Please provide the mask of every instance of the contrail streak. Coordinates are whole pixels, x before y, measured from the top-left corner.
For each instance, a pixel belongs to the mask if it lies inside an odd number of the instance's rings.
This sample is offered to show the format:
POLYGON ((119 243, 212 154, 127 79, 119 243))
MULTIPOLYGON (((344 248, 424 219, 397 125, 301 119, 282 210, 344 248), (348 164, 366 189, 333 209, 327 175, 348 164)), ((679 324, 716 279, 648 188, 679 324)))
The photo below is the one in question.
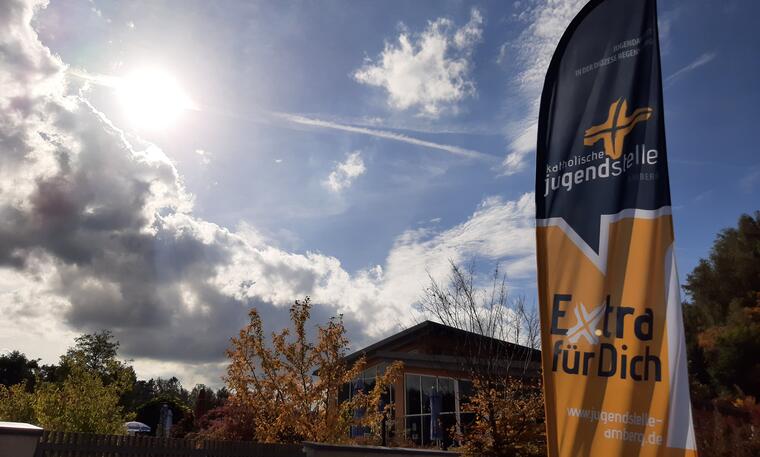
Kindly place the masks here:
POLYGON ((271 112, 270 114, 275 117, 290 122, 303 125, 332 129, 367 135, 401 142, 444 151, 464 157, 490 161, 496 160, 495 157, 480 152, 451 145, 444 144, 423 140, 398 133, 389 131, 373 129, 351 125, 342 124, 293 114, 277 112, 271 112))

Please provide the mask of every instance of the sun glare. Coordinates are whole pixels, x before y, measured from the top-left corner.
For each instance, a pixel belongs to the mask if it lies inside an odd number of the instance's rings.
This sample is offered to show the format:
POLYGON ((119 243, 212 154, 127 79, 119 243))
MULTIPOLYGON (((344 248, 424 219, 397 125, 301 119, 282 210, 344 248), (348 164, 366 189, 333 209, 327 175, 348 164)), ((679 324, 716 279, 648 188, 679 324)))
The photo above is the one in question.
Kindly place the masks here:
POLYGON ((175 123, 185 110, 194 109, 194 105, 174 78, 170 75, 160 70, 137 70, 121 80, 117 88, 118 95, 129 121, 137 127, 151 130, 167 128, 175 123))

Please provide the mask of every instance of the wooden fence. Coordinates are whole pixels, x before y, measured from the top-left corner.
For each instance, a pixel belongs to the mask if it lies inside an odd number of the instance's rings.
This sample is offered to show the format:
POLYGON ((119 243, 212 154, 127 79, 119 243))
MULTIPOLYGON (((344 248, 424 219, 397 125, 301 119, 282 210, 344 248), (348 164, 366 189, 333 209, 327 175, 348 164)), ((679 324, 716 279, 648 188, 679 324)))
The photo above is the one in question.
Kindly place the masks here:
POLYGON ((144 436, 133 436, 105 435, 44 431, 36 450, 35 457, 199 457, 303 457, 302 445, 269 444, 249 442, 237 442, 157 438, 144 436))

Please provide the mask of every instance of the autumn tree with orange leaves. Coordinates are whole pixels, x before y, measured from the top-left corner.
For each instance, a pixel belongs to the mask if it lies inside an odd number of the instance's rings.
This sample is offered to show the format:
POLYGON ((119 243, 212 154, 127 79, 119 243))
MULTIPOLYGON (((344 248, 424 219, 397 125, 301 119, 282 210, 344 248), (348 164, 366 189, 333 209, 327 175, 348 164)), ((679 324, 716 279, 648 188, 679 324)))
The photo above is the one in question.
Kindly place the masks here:
POLYGON ((360 425, 371 431, 378 431, 380 422, 392 405, 381 406, 381 395, 401 374, 401 363, 393 364, 379 377, 373 390, 353 396, 350 400, 339 403, 338 398, 341 387, 357 378, 366 365, 363 358, 350 366, 344 361, 348 351, 346 330, 341 317, 332 318, 324 326, 317 326, 316 340, 311 342, 307 334, 311 305, 310 298, 296 301, 290 309, 291 328, 272 333, 268 341, 258 311, 254 308, 249 313, 250 321, 232 341, 231 347, 227 352, 230 362, 227 372, 226 383, 231 393, 229 400, 235 407, 244 408, 252 417, 253 434, 257 441, 273 443, 294 443, 305 441, 340 443, 349 441, 350 425, 360 425), (366 413, 359 419, 354 419, 353 411, 359 408, 366 413))

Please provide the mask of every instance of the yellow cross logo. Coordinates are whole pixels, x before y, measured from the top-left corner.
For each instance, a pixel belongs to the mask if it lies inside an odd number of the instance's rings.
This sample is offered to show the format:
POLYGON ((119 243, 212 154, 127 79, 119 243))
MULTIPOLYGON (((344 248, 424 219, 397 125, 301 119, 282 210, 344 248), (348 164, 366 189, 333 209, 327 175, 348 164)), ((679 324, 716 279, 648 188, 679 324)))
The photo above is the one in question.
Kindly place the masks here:
POLYGON ((607 120, 602 124, 594 126, 586 130, 584 136, 584 146, 591 146, 599 141, 603 141, 605 153, 614 160, 618 159, 622 155, 624 140, 625 136, 631 132, 635 125, 640 122, 649 120, 653 114, 653 109, 649 107, 636 109, 630 116, 625 113, 628 111, 627 100, 621 98, 611 104, 607 120))

